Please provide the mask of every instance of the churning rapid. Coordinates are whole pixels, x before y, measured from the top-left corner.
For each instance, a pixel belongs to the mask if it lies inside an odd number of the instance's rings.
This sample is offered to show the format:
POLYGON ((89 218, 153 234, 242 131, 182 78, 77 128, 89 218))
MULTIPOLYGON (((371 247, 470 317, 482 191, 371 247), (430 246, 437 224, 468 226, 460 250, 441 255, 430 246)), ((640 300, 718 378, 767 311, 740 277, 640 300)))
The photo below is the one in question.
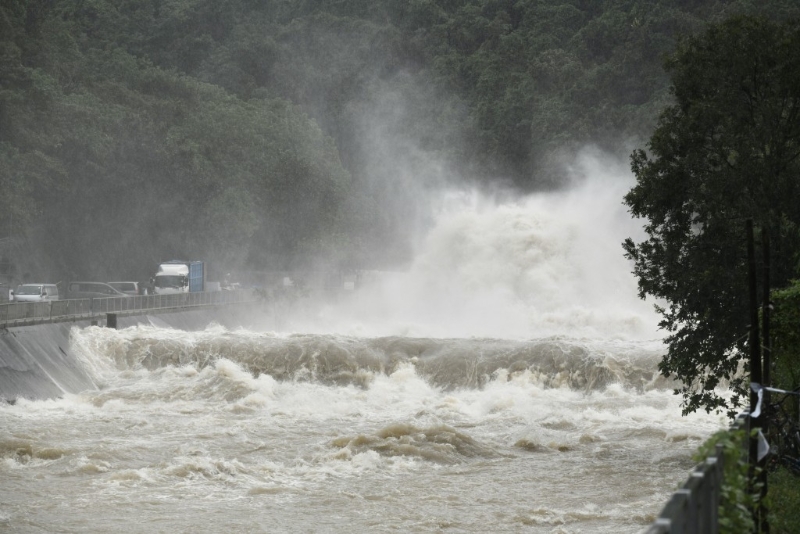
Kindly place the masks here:
POLYGON ((663 351, 651 305, 639 300, 619 243, 635 230, 620 204, 620 188, 601 181, 565 193, 539 196, 507 203, 492 203, 475 195, 449 197, 408 272, 365 277, 360 288, 332 303, 305 301, 291 307, 267 306, 259 323, 240 329, 213 324, 194 332, 165 328, 160 319, 120 330, 91 327, 72 330, 72 346, 98 388, 48 401, 24 401, 0 407, 1 527, 10 532, 493 532, 618 533, 643 531, 693 466, 692 453, 709 434, 726 424, 718 415, 682 416, 672 385, 657 375, 657 364, 663 351))

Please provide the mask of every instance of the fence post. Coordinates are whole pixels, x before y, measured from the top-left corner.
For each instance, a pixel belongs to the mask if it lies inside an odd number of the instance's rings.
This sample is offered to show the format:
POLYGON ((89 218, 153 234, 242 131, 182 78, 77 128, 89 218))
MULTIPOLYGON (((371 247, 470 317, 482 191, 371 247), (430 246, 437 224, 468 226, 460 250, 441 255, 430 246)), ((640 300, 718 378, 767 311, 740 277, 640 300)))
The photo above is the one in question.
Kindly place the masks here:
MULTIPOLYGON (((762 385, 766 387, 771 386, 771 343, 770 330, 771 308, 770 294, 771 290, 770 271, 770 242, 768 230, 763 226, 762 231, 763 273, 762 318, 762 385)), ((768 492, 767 456, 757 464, 761 471, 758 478, 761 483, 761 522, 759 526, 763 534, 769 534, 768 511, 764 502, 768 492)), ((762 404, 763 412, 767 411, 770 404, 770 393, 766 388, 763 392, 762 404)), ((770 430, 766 428, 769 423, 769 418, 764 416, 761 420, 765 434, 770 430)))
POLYGON ((708 511, 708 518, 709 532, 719 532, 719 508, 722 493, 721 488, 723 481, 723 461, 721 457, 722 445, 717 445, 717 456, 706 458, 707 474, 711 479, 711 488, 709 492, 710 504, 708 511))

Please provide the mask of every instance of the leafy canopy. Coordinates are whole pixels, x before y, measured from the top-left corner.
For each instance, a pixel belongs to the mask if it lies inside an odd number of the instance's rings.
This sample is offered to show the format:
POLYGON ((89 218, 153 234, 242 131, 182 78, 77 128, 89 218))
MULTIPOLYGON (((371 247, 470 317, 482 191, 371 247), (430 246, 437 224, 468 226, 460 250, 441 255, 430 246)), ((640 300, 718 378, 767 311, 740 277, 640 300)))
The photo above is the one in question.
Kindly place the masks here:
POLYGON ((19 275, 52 280, 117 276, 144 277, 164 257, 201 257, 226 269, 285 269, 315 260, 374 269, 408 262, 413 241, 408 222, 425 217, 425 193, 452 176, 490 182, 501 179, 529 191, 558 186, 562 178, 560 154, 590 142, 615 153, 652 132, 658 112, 668 101, 668 79, 658 60, 674 48, 675 38, 731 13, 764 13, 781 20, 800 12, 797 0, 701 2, 550 0, 327 0, 257 2, 250 0, 3 0, 0 13, 0 236, 21 243, 12 257, 19 275))
POLYGON ((650 295, 667 303, 660 311, 668 350, 659 367, 662 374, 680 379, 685 414, 703 407, 708 411, 725 408, 732 414, 741 399, 746 398, 748 378, 739 372, 747 355, 748 305, 745 221, 750 218, 771 237, 773 288, 785 285, 795 272, 800 248, 800 206, 797 201, 800 185, 800 115, 800 26, 797 22, 773 23, 761 18, 734 17, 682 42, 667 62, 675 103, 664 110, 646 151, 637 149, 630 158, 637 183, 624 198, 632 214, 646 219, 647 238, 639 244, 628 238, 623 245, 627 256, 633 260, 641 298, 650 295), (714 388, 728 383, 735 393, 730 401, 718 395, 714 388))

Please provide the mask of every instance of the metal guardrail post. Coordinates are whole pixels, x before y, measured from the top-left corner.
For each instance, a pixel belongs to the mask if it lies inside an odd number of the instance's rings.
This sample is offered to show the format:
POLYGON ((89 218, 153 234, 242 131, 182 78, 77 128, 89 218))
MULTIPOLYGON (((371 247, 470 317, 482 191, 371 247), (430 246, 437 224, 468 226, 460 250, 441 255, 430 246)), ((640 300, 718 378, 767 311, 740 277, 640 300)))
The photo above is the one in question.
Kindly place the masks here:
POLYGON ((690 499, 689 522, 693 531, 699 533, 708 533, 712 532, 709 526, 710 522, 709 509, 716 506, 710 502, 711 478, 706 478, 705 465, 701 464, 695 471, 691 473, 689 478, 684 486, 690 493, 690 499))
POLYGON ((711 457, 706 459, 705 464, 705 475, 707 478, 708 489, 706 494, 708 500, 705 504, 705 523, 707 526, 707 532, 718 532, 719 528, 719 505, 721 498, 722 472, 722 461, 717 457, 711 457))
POLYGON ((655 521, 645 532, 644 534, 671 534, 671 522, 667 519, 659 517, 655 521))
POLYGON ((670 528, 669 532, 672 534, 688 534, 686 528, 686 522, 688 506, 688 496, 686 490, 677 490, 671 497, 664 509, 661 515, 669 520, 670 524, 670 528))

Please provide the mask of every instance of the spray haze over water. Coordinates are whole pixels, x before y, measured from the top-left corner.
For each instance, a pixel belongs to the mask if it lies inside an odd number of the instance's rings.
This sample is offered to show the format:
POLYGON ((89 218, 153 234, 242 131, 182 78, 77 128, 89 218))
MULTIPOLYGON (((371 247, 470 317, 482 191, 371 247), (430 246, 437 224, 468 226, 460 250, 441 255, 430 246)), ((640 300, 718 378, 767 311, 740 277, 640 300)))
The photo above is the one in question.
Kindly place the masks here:
POLYGON ((405 272, 364 274, 363 290, 335 305, 323 306, 317 315, 290 318, 290 324, 298 331, 332 331, 370 335, 401 335, 433 337, 494 337, 518 339, 556 335, 631 339, 652 339, 660 337, 652 304, 639 300, 630 264, 623 256, 621 244, 624 238, 641 234, 641 226, 632 220, 622 204, 622 196, 632 183, 629 171, 587 149, 570 170, 573 186, 563 191, 512 198, 507 194, 487 194, 477 190, 449 190, 437 196, 437 211, 428 234, 420 240, 414 260, 405 272))
POLYGON ((137 325, 119 330, 94 327, 72 329, 72 349, 98 388, 52 400, 0 405, 0 474, 4 496, 0 503, 0 525, 13 532, 441 532, 634 533, 644 529, 692 467, 691 455, 701 441, 724 423, 714 414, 681 415, 679 400, 656 369, 663 348, 652 307, 636 297, 636 285, 619 243, 639 231, 622 208, 621 196, 630 184, 627 173, 587 151, 573 167, 574 186, 564 191, 515 198, 468 189, 436 196, 437 210, 409 268, 399 273, 366 273, 361 286, 331 303, 310 298, 289 307, 266 308, 245 327, 211 321, 194 331, 174 330, 180 314, 142 318, 137 325))

